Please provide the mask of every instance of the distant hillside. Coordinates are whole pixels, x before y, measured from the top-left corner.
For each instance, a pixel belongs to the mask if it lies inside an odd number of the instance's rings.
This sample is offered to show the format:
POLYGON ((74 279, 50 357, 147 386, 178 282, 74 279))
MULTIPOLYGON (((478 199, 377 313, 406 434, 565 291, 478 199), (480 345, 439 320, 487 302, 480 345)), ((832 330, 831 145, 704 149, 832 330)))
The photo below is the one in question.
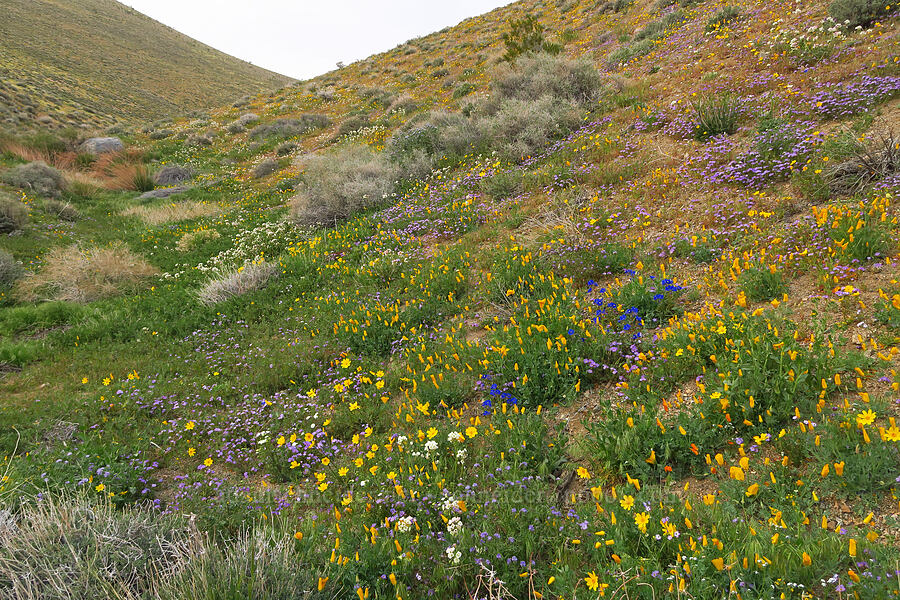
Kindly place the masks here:
POLYGON ((154 119, 196 108, 230 103, 242 95, 278 87, 290 81, 287 77, 252 65, 211 48, 113 0, 0 0, 0 97, 0 126, 15 129, 28 128, 36 123, 65 125, 107 125, 117 120, 130 121, 154 119))

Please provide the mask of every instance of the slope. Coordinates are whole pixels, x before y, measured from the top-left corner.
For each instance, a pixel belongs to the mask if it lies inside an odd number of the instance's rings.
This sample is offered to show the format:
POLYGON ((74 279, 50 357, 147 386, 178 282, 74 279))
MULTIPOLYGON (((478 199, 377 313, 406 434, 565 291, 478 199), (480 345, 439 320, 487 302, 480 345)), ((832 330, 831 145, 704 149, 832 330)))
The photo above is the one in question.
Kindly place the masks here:
POLYGON ((0 537, 6 577, 77 578, 81 596, 97 596, 124 577, 87 568, 127 538, 150 566, 123 582, 150 598, 216 597, 215 581, 233 582, 240 595, 280 598, 703 598, 884 598, 897 596, 900 479, 900 219, 895 198, 900 188, 900 60, 897 12, 862 0, 837 0, 875 18, 835 24, 835 4, 789 0, 669 1, 526 0, 416 40, 300 85, 124 135, 127 153, 90 163, 51 154, 71 187, 39 194, 22 182, 38 150, 11 143, 0 159, 8 202, 7 283, 0 293, 0 457, 0 506, 13 513, 17 535, 0 537), (505 64, 503 34, 530 12, 544 26, 542 49, 505 64), (115 175, 122 166, 146 174, 170 173, 184 167, 184 188, 158 186, 166 198, 141 198, 115 175), (184 543, 197 526, 219 543, 207 549, 184 543), (59 523, 81 547, 42 533, 42 523, 59 523), (97 525, 64 517, 88 505, 97 525), (161 540, 191 552, 155 556, 161 540), (134 521, 144 535, 109 534, 134 521))
POLYGON ((0 7, 0 53, 4 57, 0 69, 0 121, 7 127, 33 126, 38 118, 45 125, 109 124, 117 119, 132 122, 150 120, 199 108, 229 103, 242 95, 285 85, 290 79, 227 55, 185 36, 114 0, 5 0, 0 7))

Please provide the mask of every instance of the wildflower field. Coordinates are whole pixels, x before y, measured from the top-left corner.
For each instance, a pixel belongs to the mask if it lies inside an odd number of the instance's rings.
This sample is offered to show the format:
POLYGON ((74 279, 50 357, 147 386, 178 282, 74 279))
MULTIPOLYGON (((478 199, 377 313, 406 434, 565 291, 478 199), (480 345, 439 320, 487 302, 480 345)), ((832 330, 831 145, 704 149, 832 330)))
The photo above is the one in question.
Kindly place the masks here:
MULTIPOLYGON (((76 186, 78 167, 55 162, 71 182, 58 200, 9 183, 0 193, 23 208, 15 234, 0 236, 0 247, 13 261, 0 303, 0 598, 321 598, 325 599, 884 598, 900 597, 900 231, 896 195, 900 189, 900 57, 895 6, 862 1, 610 2, 525 0, 316 78, 194 118, 173 120, 162 137, 150 126, 123 133, 132 163, 153 171, 176 163, 193 173, 189 189, 169 198, 136 200, 138 192, 113 189, 97 165, 85 164, 98 187, 76 186)), ((24 142, 6 144, 0 166, 10 172, 28 160, 24 142)))

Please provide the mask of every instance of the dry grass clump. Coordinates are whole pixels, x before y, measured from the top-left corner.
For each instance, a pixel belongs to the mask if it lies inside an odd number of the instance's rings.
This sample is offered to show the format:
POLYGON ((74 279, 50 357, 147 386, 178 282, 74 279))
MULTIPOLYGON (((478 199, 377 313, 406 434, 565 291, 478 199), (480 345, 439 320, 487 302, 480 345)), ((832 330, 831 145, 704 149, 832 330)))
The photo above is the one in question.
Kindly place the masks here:
POLYGON ((110 178, 106 185, 107 189, 127 191, 138 191, 145 192, 154 189, 155 185, 149 170, 146 165, 140 163, 120 162, 109 166, 107 170, 110 178))
POLYGON ((205 229, 186 233, 178 240, 175 247, 179 252, 188 252, 208 241, 219 239, 221 236, 218 231, 211 229, 205 229))
POLYGON ((117 512, 109 502, 94 503, 83 496, 57 499, 49 495, 39 501, 26 502, 17 512, 0 511, 0 599, 37 600, 80 598, 107 598, 114 590, 116 598, 137 598, 156 591, 161 583, 180 573, 188 561, 202 549, 202 537, 194 530, 178 520, 143 511, 117 512))
POLYGON ((278 269, 276 265, 264 262, 249 263, 237 269, 226 272, 219 278, 208 282, 198 293, 199 301, 206 305, 212 305, 264 288, 277 273, 278 269))
POLYGON ((158 270, 128 248, 121 241, 105 247, 83 250, 77 246, 53 249, 46 256, 43 270, 22 280, 18 287, 18 295, 25 301, 52 300, 87 302, 118 294, 123 288, 134 287, 141 279, 158 274, 158 270))
POLYGON ((220 205, 190 201, 175 203, 159 206, 132 206, 121 213, 125 216, 135 216, 140 218, 147 224, 151 226, 158 226, 163 224, 222 214, 222 209, 220 205))

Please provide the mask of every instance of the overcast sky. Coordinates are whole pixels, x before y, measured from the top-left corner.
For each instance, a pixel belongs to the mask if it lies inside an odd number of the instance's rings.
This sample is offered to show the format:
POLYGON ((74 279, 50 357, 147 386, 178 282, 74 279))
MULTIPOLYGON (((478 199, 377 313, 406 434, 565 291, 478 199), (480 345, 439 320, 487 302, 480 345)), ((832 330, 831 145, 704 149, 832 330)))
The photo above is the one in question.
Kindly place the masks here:
POLYGON ((392 48, 410 39, 425 35, 507 4, 510 0, 272 0, 239 1, 233 0, 120 0, 125 4, 189 36, 224 52, 288 76, 304 79, 332 70, 338 61, 349 63, 392 48))

